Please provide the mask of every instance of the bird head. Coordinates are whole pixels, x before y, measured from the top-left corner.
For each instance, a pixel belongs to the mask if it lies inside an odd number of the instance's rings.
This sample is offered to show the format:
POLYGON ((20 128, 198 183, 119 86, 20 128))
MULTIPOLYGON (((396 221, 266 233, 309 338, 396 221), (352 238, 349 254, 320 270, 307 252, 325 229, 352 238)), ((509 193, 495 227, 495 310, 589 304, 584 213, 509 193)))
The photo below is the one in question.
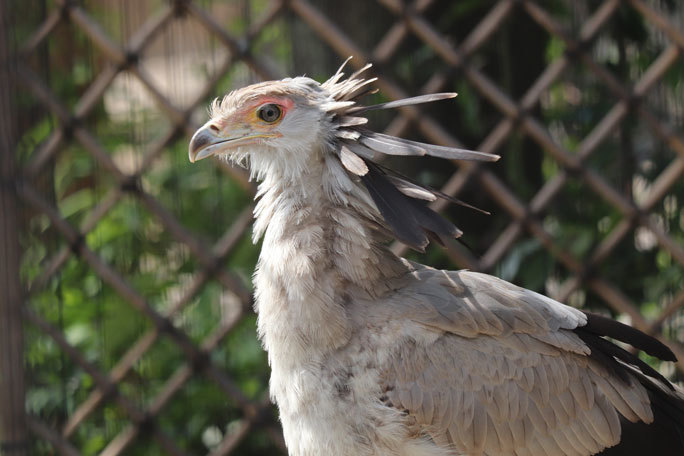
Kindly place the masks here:
MULTIPOLYGON (((426 155, 455 160, 497 161, 498 155, 412 141, 372 131, 366 128, 365 112, 377 109, 390 109, 456 97, 455 92, 424 95, 368 106, 359 105, 359 100, 363 95, 376 91, 368 88, 377 78, 365 79, 359 76, 371 66, 366 65, 345 79, 342 71, 347 61, 334 75, 322 84, 304 76, 260 83, 234 91, 212 104, 211 119, 194 134, 189 147, 189 156, 191 163, 211 156, 220 156, 242 165, 249 165, 252 175, 261 180, 269 175, 271 183, 283 179, 287 185, 297 185, 304 173, 320 173, 352 192, 362 188, 371 197, 384 224, 399 239, 418 250, 423 250, 431 239, 442 240, 447 237, 458 237, 462 232, 429 208, 426 203, 442 198, 472 207, 443 193, 419 184, 380 165, 375 158, 381 155, 422 156, 426 155)), ((323 183, 329 188, 333 183, 323 183)))
POLYGON ((249 165, 253 172, 259 173, 265 165, 279 165, 284 168, 303 168, 314 153, 321 153, 322 146, 329 144, 329 115, 324 109, 328 96, 317 81, 304 77, 298 77, 256 84, 231 92, 221 100, 215 100, 210 109, 210 119, 192 137, 189 148, 189 160, 193 162, 212 156, 218 156, 243 165, 249 165))

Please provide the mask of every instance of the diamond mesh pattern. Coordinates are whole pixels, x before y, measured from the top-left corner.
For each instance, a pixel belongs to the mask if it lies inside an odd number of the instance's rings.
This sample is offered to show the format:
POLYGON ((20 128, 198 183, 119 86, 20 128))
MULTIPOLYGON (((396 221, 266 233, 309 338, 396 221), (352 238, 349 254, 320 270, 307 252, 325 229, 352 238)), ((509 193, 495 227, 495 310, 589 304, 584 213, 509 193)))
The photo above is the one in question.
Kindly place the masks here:
MULTIPOLYGON (((353 54, 351 65, 357 68, 373 61, 381 92, 390 99, 451 89, 457 84, 497 114, 478 144, 464 144, 478 150, 505 155, 510 141, 523 140, 543 151, 543 160, 556 169, 527 195, 521 195, 495 167, 455 162, 452 175, 442 184, 444 193, 455 195, 476 186, 501 222, 480 256, 456 244, 446 246, 447 259, 457 266, 496 273, 519 243, 529 239, 551 255, 555 267, 564 271, 553 295, 566 302, 579 293, 589 293, 617 314, 628 316, 635 327, 666 340, 680 360, 676 368, 684 373, 684 345, 664 329, 681 324, 684 293, 682 285, 652 314, 646 315, 607 271, 637 231, 645 232, 676 268, 684 268, 684 250, 681 233, 672 231, 654 216, 666 200, 678 191, 684 169, 684 141, 647 100, 668 75, 682 65, 684 30, 657 4, 640 0, 604 0, 596 9, 577 13, 582 23, 566 24, 544 2, 503 0, 488 2, 487 10, 457 43, 436 16, 437 0, 377 0, 388 29, 372 48, 360 45, 314 2, 305 0, 274 0, 261 3, 261 16, 240 30, 219 22, 206 2, 183 0, 165 3, 153 12, 144 10, 139 24, 119 38, 94 18, 98 16, 77 2, 58 0, 52 4, 40 26, 24 41, 18 54, 17 88, 35 98, 57 126, 22 162, 18 186, 19 201, 60 236, 56 246, 29 281, 24 317, 27 324, 48 336, 66 358, 93 379, 87 393, 57 429, 34 411, 29 418, 30 431, 63 455, 81 454, 72 437, 102 407, 115 406, 125 424, 98 454, 124 455, 143 438, 164 454, 191 454, 157 421, 165 406, 193 380, 210 382, 241 415, 235 427, 211 448, 210 455, 234 455, 241 442, 256 428, 266 429, 276 448, 285 448, 267 398, 251 398, 211 355, 241 322, 251 317, 251 294, 246 280, 228 265, 250 229, 253 188, 242 171, 218 164, 222 172, 246 198, 240 210, 215 240, 182 223, 176 211, 148 181, 161 165, 178 162, 164 155, 173 144, 186 141, 199 124, 201 109, 210 97, 221 93, 227 73, 243 71, 248 81, 283 77, 272 48, 264 44, 277 21, 288 21, 316 36, 339 61, 353 54), (146 329, 107 370, 81 351, 52 319, 35 311, 31 304, 72 260, 93 271, 101 283, 138 312, 146 329), (115 268, 94 241, 100 224, 118 205, 131 203, 149 215, 182 256, 191 257, 197 266, 181 289, 162 304, 139 289, 132 278, 115 268), (167 40, 165 33, 179 21, 192 20, 212 42, 220 57, 192 97, 173 97, 144 62, 146 54, 167 40), (143 90, 165 127, 136 154, 132 163, 122 162, 92 121, 109 90, 122 80, 143 90), (487 57, 513 16, 523 18, 565 50, 547 60, 547 64, 519 98, 490 75, 487 57), (625 121, 644 129, 665 149, 669 159, 638 198, 618 185, 598 158, 603 145, 613 140, 625 121), (87 152, 91 165, 109 186, 85 217, 74 218, 58 205, 40 183, 41 175, 75 144, 87 152), (32 64, 45 44, 59 33, 75 33, 88 42, 100 70, 76 99, 63 97, 32 64), (565 125, 548 123, 544 114, 573 71, 579 67, 615 100, 576 144, 562 139, 565 125), (626 11, 637 15, 659 39, 656 55, 643 72, 622 80, 598 58, 600 41, 609 31, 612 22, 626 11), (558 236, 546 216, 556 204, 566 204, 565 189, 579 185, 617 213, 597 242, 580 251, 558 236), (125 382, 161 340, 175 345, 182 360, 143 403, 126 393, 125 382), (226 313, 209 333, 196 337, 183 324, 182 315, 211 283, 218 284, 227 298, 226 313), (437 69, 421 81, 410 83, 391 70, 409 44, 437 69)), ((414 134, 438 144, 461 146, 455 127, 422 107, 404 107, 386 121, 389 134, 414 134)), ((408 252, 398 243, 392 247, 400 255, 408 252)), ((440 201, 435 208, 446 210, 440 201)))

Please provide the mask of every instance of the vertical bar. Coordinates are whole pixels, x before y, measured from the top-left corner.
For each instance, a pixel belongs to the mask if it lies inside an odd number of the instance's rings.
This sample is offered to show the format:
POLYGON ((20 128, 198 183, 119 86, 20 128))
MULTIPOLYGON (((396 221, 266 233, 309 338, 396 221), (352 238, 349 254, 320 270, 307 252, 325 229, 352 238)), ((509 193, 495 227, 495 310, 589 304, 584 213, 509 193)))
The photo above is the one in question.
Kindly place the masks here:
POLYGON ((0 456, 23 456, 28 454, 25 406, 23 351, 23 333, 21 313, 22 293, 19 270, 20 255, 18 236, 19 217, 15 181, 15 127, 12 90, 13 50, 11 39, 11 24, 7 2, 0 1, 0 254, 0 456))

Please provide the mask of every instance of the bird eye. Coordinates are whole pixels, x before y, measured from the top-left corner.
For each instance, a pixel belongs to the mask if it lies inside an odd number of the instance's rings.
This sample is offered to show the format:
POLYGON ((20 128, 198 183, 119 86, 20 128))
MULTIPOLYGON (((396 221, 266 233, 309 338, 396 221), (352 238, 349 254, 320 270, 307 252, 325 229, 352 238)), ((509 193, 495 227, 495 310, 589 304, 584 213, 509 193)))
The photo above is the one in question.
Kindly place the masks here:
POLYGON ((268 123, 273 123, 280 119, 282 115, 282 110, 279 105, 273 104, 267 104, 260 107, 257 112, 257 116, 262 120, 268 123))

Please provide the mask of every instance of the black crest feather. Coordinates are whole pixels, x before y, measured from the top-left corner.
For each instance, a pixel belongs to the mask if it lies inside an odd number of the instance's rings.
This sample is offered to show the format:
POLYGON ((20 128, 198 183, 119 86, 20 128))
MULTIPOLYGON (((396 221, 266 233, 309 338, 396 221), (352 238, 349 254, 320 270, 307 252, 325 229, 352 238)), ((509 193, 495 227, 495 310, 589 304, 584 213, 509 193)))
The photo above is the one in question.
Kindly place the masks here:
POLYGON ((428 244, 430 239, 453 238, 459 237, 462 233, 457 227, 428 207, 426 202, 412 198, 399 191, 395 185, 388 179, 386 174, 376 165, 371 162, 367 162, 368 172, 360 178, 362 180, 383 217, 398 239, 416 250, 423 251, 428 244))
POLYGON ((391 109, 452 98, 456 93, 441 93, 424 95, 367 106, 357 104, 358 99, 369 92, 368 84, 374 82, 375 78, 365 79, 358 77, 371 66, 366 65, 345 80, 342 71, 349 58, 337 72, 322 85, 333 97, 326 110, 331 116, 337 140, 337 152, 344 169, 361 179, 388 226, 399 240, 419 251, 423 251, 431 239, 441 243, 448 238, 458 238, 463 233, 456 226, 428 207, 427 203, 440 198, 477 210, 473 206, 379 166, 374 160, 377 155, 428 156, 457 160, 496 161, 500 156, 486 153, 413 141, 372 131, 363 127, 368 121, 362 114, 368 111, 380 109, 391 109))

